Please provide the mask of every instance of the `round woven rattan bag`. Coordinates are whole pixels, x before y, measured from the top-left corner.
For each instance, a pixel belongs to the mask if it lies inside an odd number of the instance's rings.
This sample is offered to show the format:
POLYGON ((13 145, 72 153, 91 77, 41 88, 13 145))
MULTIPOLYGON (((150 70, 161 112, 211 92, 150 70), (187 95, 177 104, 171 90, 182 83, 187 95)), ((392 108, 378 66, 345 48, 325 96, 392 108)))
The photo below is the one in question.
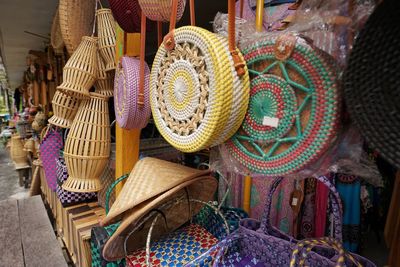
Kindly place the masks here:
POLYGON ((396 1, 384 1, 373 13, 360 33, 356 41, 350 56, 349 63, 344 75, 345 99, 351 116, 371 147, 377 150, 385 159, 398 168, 400 168, 400 57, 400 3, 396 1))
MULTIPOLYGON (((240 126, 247 109, 249 94, 249 78, 247 69, 240 51, 234 47, 234 23, 230 23, 230 42, 226 39, 199 27, 189 26, 174 29, 174 23, 171 18, 171 28, 163 43, 159 48, 154 61, 150 78, 150 96, 153 118, 158 129, 164 138, 174 147, 184 152, 193 152, 222 143, 232 136, 240 126)), ((234 19, 234 0, 232 8, 230 4, 230 17, 234 19)))
MULTIPOLYGON (((173 2, 173 0, 138 0, 138 1, 143 12, 145 13, 146 17, 150 19, 150 20, 166 22, 170 21, 171 14, 173 2)), ((176 16, 178 21, 180 20, 184 12, 186 3, 186 0, 179 0, 178 3, 177 15, 176 16)))
POLYGON ((262 174, 270 176, 281 176, 293 173, 303 168, 314 160, 326 150, 335 134, 338 120, 338 94, 335 68, 328 56, 308 44, 302 39, 293 35, 281 35, 261 40, 246 47, 242 50, 250 71, 254 76, 251 81, 250 103, 245 119, 239 131, 226 143, 225 147, 234 160, 244 166, 246 172, 262 174))

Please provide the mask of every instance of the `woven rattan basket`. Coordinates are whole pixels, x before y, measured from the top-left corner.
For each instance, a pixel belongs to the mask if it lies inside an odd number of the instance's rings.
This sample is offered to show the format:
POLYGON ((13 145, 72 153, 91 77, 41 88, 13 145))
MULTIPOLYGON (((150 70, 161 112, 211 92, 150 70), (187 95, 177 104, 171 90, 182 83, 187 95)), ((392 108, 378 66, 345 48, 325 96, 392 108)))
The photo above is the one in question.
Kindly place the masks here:
POLYGON ((70 128, 77 112, 79 104, 80 104, 80 100, 70 96, 59 90, 57 90, 53 98, 52 103, 53 111, 54 115, 48 120, 49 123, 62 128, 70 128))
POLYGON ((240 130, 226 143, 229 153, 235 161, 240 163, 246 173, 259 173, 269 176, 284 176, 303 169, 306 165, 311 163, 324 153, 335 136, 339 118, 339 108, 336 70, 331 58, 299 37, 291 34, 284 34, 278 37, 266 37, 243 48, 242 50, 250 71, 254 76, 251 82, 250 103, 245 119, 240 130))
POLYGON ((63 70, 63 83, 56 88, 62 90, 69 95, 80 99, 89 97, 89 91, 94 84, 96 80, 98 63, 97 60, 97 37, 84 36, 79 46, 67 62, 63 70))
MULTIPOLYGON (((152 20, 157 21, 167 22, 170 21, 172 8, 173 0, 138 0, 139 3, 142 10, 148 19, 152 20)), ((176 16, 178 21, 180 20, 184 12, 186 3, 186 0, 179 0, 178 5, 177 15, 176 16)))
POLYGON ((97 20, 98 42, 98 48, 101 56, 106 64, 105 71, 109 71, 116 68, 116 61, 115 57, 116 53, 116 38, 115 21, 112 14, 111 9, 101 8, 96 11, 97 20))
POLYGON ((60 27, 62 35, 64 42, 69 54, 72 55, 75 51, 81 42, 83 36, 87 36, 92 34, 95 12, 96 4, 96 0, 60 0, 59 5, 59 15, 60 27))
POLYGON ((53 48, 55 53, 57 54, 61 54, 63 53, 64 43, 63 38, 61 32, 59 14, 59 9, 57 8, 55 15, 54 14, 51 30, 51 45, 53 48))
POLYGON ((10 156, 14 163, 17 169, 22 168, 29 166, 27 158, 27 153, 24 149, 24 143, 20 136, 18 135, 13 135, 11 138, 11 143, 10 156))
POLYGON ((106 69, 105 63, 102 57, 98 54, 97 60, 98 62, 98 66, 97 70, 98 72, 97 79, 94 85, 95 89, 96 89, 95 92, 105 96, 112 97, 114 94, 114 83, 115 71, 111 70, 112 71, 108 71, 104 70, 106 69))
POLYGON ((387 0, 382 2, 369 18, 363 29, 358 36, 350 56, 347 68, 344 74, 345 99, 349 112, 359 129, 361 134, 366 138, 368 146, 377 150, 381 156, 393 165, 400 169, 400 53, 399 45, 400 35, 400 2, 387 0))
MULTIPOLYGON (((157 53, 153 63, 150 79, 150 96, 153 118, 158 129, 163 137, 174 147, 184 152, 193 152, 222 143, 233 135, 239 127, 246 113, 249 96, 249 78, 247 69, 240 51, 235 48, 234 37, 234 21, 230 26, 230 41, 206 30, 195 26, 187 26, 176 29, 170 27, 170 32, 164 40, 157 53)), ((231 16, 234 20, 234 7, 231 16)))
POLYGON ((117 22, 122 29, 126 32, 131 33, 136 32, 140 32, 140 8, 139 4, 137 0, 132 1, 130 0, 109 0, 110 7, 112 11, 114 17, 117 22))
POLYGON ((63 189, 74 192, 97 192, 102 188, 100 177, 108 161, 110 154, 110 127, 108 105, 108 98, 96 93, 91 93, 89 99, 83 100, 80 106, 67 138, 64 151, 65 160, 69 174, 69 177, 63 185, 63 189))

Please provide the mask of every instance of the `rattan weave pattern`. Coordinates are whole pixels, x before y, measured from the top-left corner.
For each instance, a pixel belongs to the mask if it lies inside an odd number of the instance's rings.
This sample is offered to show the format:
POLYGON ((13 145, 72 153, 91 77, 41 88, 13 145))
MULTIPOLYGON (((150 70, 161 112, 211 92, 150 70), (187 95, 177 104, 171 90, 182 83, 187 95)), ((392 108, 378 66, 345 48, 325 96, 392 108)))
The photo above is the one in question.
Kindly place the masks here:
MULTIPOLYGON (((137 0, 139 3, 142 10, 145 14, 148 19, 156 21, 169 22, 170 20, 173 0, 137 0)), ((186 3, 186 0, 179 0, 178 5, 177 13, 176 17, 178 22, 180 20, 184 12, 186 3)))

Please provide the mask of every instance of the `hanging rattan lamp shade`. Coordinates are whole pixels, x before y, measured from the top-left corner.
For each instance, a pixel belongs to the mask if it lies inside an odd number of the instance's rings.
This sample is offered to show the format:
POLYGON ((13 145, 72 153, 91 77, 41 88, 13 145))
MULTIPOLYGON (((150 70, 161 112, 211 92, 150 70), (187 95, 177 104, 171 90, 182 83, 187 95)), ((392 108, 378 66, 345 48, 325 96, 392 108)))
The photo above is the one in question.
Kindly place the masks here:
POLYGON ((389 162, 400 169, 400 5, 399 1, 392 1, 388 0, 381 3, 370 17, 358 36, 350 56, 348 66, 344 75, 345 99, 349 113, 366 139, 369 146, 375 149, 389 162))
POLYGON ((63 189, 74 192, 98 192, 102 187, 100 177, 106 166, 110 155, 110 126, 108 104, 108 98, 102 95, 95 93, 90 93, 90 98, 83 100, 79 108, 68 135, 65 146, 64 153, 65 160, 69 175, 69 177, 63 185, 63 189))
POLYGON ((97 58, 97 37, 84 36, 79 46, 69 59, 63 69, 63 83, 56 88, 60 90, 73 97, 80 99, 89 97, 89 91, 94 84, 96 80, 98 63, 97 58))
POLYGON ((186 26, 174 30, 174 37, 175 47, 171 50, 167 50, 164 44, 161 45, 154 60, 150 78, 150 96, 153 118, 158 129, 164 138, 174 147, 184 152, 193 152, 219 144, 234 134, 240 126, 246 112, 249 96, 249 78, 246 67, 244 76, 239 77, 232 63, 232 58, 229 51, 227 39, 221 37, 204 29, 193 26, 186 26))
POLYGON ((54 95, 52 102, 53 116, 47 121, 51 124, 63 128, 70 128, 77 112, 80 102, 80 100, 70 96, 59 90, 58 89, 54 95))
POLYGON ((100 54, 103 59, 105 63, 105 71, 115 70, 116 66, 116 61, 115 57, 116 53, 116 38, 115 21, 112 14, 111 9, 101 8, 96 11, 97 20, 98 42, 98 47, 100 54))
POLYGON ((114 80, 115 72, 114 70, 108 71, 106 71, 106 65, 102 57, 98 53, 97 60, 98 64, 97 71, 97 79, 94 85, 95 88, 95 92, 105 96, 112 97, 114 94, 114 80))
POLYGON ((59 17, 61 33, 66 47, 69 54, 72 55, 75 51, 81 42, 83 36, 87 36, 92 35, 95 12, 96 0, 60 0, 59 5, 59 17))
POLYGON ((294 173, 300 170, 318 158, 327 149, 335 135, 339 117, 338 93, 335 69, 330 58, 301 38, 293 35, 289 34, 276 37, 268 37, 252 44, 242 50, 250 71, 254 76, 251 81, 250 102, 246 116, 240 129, 225 145, 230 156, 243 167, 246 173, 253 173, 271 176, 282 176, 294 173))
POLYGON ((55 15, 54 14, 51 30, 51 46, 53 47, 54 51, 56 54, 60 54, 63 52, 64 44, 63 38, 61 32, 59 14, 59 9, 57 8, 55 15))

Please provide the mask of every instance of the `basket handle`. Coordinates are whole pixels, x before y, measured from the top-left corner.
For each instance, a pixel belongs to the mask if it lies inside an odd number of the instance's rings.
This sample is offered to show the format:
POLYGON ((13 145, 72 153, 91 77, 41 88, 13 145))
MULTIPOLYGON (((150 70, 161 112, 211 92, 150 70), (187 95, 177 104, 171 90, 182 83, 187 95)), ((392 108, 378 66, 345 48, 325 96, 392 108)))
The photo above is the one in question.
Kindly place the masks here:
POLYGON ((109 211, 109 203, 111 195, 112 192, 117 185, 124 180, 129 176, 128 174, 124 174, 111 184, 107 190, 105 200, 105 211, 107 215, 109 211))

